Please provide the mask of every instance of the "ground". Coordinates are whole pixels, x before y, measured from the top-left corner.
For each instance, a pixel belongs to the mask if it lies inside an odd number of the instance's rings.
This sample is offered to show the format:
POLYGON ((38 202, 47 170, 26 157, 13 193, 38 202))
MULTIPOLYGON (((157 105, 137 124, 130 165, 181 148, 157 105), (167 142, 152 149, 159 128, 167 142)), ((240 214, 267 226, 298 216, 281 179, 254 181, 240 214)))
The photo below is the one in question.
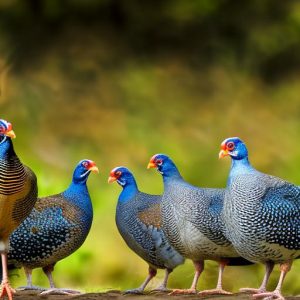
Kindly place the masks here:
MULTIPOLYGON (((55 300, 53 299, 63 300, 73 298, 71 299, 86 300, 107 300, 105 299, 114 300, 132 300, 130 299, 139 300, 157 300, 169 298, 171 300, 171 298, 176 300, 187 299, 195 300, 200 298, 204 299, 205 298, 209 299, 218 298, 218 300, 251 300, 251 296, 246 294, 236 294, 229 296, 219 296, 201 297, 197 295, 179 296, 170 296, 166 294, 160 293, 155 294, 135 295, 124 295, 119 291, 111 291, 103 293, 90 293, 74 296, 53 295, 49 296, 39 296, 36 292, 28 291, 18 292, 14 297, 15 300, 31 300, 38 299, 45 300, 43 299, 55 300)), ((286 300, 300 300, 300 296, 296 297, 286 297, 286 300)))

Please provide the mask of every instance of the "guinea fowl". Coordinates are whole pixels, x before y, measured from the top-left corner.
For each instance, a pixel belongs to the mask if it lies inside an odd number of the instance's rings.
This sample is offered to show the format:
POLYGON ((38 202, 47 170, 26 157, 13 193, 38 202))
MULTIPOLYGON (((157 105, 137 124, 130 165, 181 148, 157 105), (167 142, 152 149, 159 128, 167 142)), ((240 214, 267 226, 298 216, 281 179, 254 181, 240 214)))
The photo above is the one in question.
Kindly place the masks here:
POLYGON ((284 299, 281 293, 281 289, 284 279, 292 264, 293 259, 299 258, 300 252, 300 187, 279 178, 259 172, 252 167, 248 159, 248 152, 245 143, 237 137, 233 137, 224 140, 221 145, 220 158, 227 156, 231 157, 232 163, 227 186, 224 206, 223 217, 226 228, 226 235, 240 255, 251 261, 263 263, 267 269, 261 287, 257 289, 241 289, 244 291, 249 291, 255 293, 254 298, 263 298, 268 297, 278 299, 284 299), (266 292, 266 286, 270 275, 276 262, 280 264, 281 274, 276 289, 272 292, 266 292))
POLYGON ((0 296, 1 298, 7 295, 10 300, 13 298, 14 289, 10 286, 8 277, 7 264, 7 253, 9 249, 9 238, 11 234, 31 211, 37 199, 37 180, 35 175, 30 168, 22 164, 15 152, 11 138, 16 138, 10 122, 0 119, 0 217, 1 221, 0 228, 0 249, 2 265, 2 288, 0 296))
POLYGON ((226 265, 246 265, 251 263, 240 257, 223 233, 223 226, 220 216, 223 204, 225 189, 202 188, 196 187, 186 182, 182 177, 173 161, 167 155, 161 154, 156 154, 150 160, 147 168, 157 168, 162 175, 164 184, 164 191, 161 203, 162 227, 171 245, 184 257, 192 260, 195 268, 195 275, 190 289, 184 290, 174 290, 171 294, 187 294, 196 293, 196 289, 199 277, 204 268, 204 260, 213 260, 219 262, 219 275, 216 289, 203 291, 199 293, 203 295, 210 294, 231 294, 222 288, 222 277, 223 271, 226 265))
POLYGON ((158 269, 166 269, 165 277, 163 283, 154 290, 161 291, 167 291, 166 287, 169 274, 173 271, 174 268, 184 262, 183 257, 174 249, 170 246, 161 228, 160 209, 161 196, 157 195, 150 195, 139 191, 133 175, 126 167, 117 167, 111 171, 108 181, 110 183, 116 181, 123 189, 119 197, 116 212, 116 221, 117 227, 121 235, 128 246, 132 250, 149 264, 149 273, 146 279, 142 285, 136 289, 128 290, 124 293, 142 293, 149 282, 156 274, 158 269))
POLYGON ((52 272, 56 263, 71 254, 81 246, 85 240, 91 227, 93 216, 93 210, 90 197, 86 183, 91 171, 98 172, 98 168, 94 162, 85 158, 79 162, 74 171, 72 181, 69 187, 63 192, 58 194, 40 198, 39 197, 31 213, 13 233, 10 239, 9 261, 14 262, 16 266, 23 266, 27 279, 27 286, 22 289, 41 289, 32 285, 31 271, 36 268, 42 268, 48 278, 50 285, 50 289, 43 292, 42 294, 75 294, 80 292, 67 289, 61 289, 55 288, 52 276, 52 272))

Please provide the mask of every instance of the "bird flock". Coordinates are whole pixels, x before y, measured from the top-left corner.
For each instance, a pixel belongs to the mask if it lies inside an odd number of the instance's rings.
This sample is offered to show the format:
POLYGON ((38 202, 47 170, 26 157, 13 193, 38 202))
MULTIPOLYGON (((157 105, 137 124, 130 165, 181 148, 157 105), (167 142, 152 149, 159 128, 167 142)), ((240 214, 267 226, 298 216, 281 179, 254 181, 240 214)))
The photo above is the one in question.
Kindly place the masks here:
MULTIPOLYGON (((149 161, 148 168, 155 168, 162 176, 164 190, 162 195, 153 195, 141 192, 131 171, 123 166, 112 169, 108 179, 109 183, 117 182, 122 189, 117 202, 115 219, 118 230, 128 247, 149 264, 147 279, 138 287, 124 292, 130 294, 142 293, 151 279, 156 275, 158 269, 165 269, 164 281, 154 290, 173 294, 228 295, 232 293, 224 289, 222 283, 223 273, 226 266, 241 266, 259 263, 265 265, 265 275, 259 288, 244 288, 240 291, 250 293, 254 299, 284 299, 281 291, 284 279, 291 267, 294 259, 300 258, 300 187, 279 178, 258 171, 250 164, 245 143, 236 136, 223 140, 218 158, 231 157, 231 167, 226 188, 203 188, 192 185, 184 180, 172 159, 164 154, 155 154, 149 161), (167 289, 167 283, 170 273, 179 265, 184 263, 185 259, 191 259, 196 270, 190 289, 167 289), (215 289, 197 292, 197 284, 204 267, 205 260, 213 260, 219 264, 219 274, 215 289), (280 265, 280 276, 275 291, 267 291, 267 284, 275 263, 280 265)), ((31 169, 22 164, 14 150, 12 140, 15 136, 11 123, 0 118, 0 218, 0 249, 2 268, 1 298, 6 297, 11 300, 16 290, 12 288, 9 282, 8 269, 23 266, 28 284, 20 289, 37 289, 43 294, 77 294, 81 291, 62 288, 56 288, 52 276, 52 272, 56 263, 76 251, 84 242, 90 230, 93 219, 93 209, 87 186, 87 180, 91 172, 99 172, 95 162, 85 158, 76 165, 70 185, 66 190, 58 194, 38 198, 37 178, 31 169), (32 285, 31 274, 34 268, 42 268, 49 280, 50 290, 32 285)))

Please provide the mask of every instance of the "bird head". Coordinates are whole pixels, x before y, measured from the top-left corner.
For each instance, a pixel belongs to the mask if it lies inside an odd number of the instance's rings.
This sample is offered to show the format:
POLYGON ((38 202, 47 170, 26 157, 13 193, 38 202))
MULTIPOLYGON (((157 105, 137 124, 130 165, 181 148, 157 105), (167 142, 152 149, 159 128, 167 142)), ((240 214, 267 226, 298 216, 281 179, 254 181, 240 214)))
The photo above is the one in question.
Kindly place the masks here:
POLYGON ((154 154, 156 155, 152 156, 148 164, 147 168, 155 168, 159 171, 158 172, 164 175, 171 175, 175 173, 178 173, 178 171, 174 163, 173 162, 167 155, 163 154, 154 154))
POLYGON ((12 129, 12 124, 3 119, 0 119, 0 143, 4 142, 6 139, 6 137, 13 138, 17 137, 12 129))
POLYGON ((219 158, 222 158, 226 156, 230 156, 232 159, 236 160, 240 160, 245 158, 248 157, 248 152, 246 146, 242 140, 240 138, 236 137, 232 137, 224 140, 221 144, 221 149, 219 153, 219 158))
POLYGON ((111 170, 108 180, 108 183, 116 182, 123 187, 128 184, 136 182, 133 176, 133 175, 128 168, 121 166, 119 167, 117 167, 111 170))
POLYGON ((86 182, 87 179, 90 173, 93 172, 99 173, 98 167, 97 167, 95 162, 91 160, 87 159, 82 159, 77 165, 74 172, 73 176, 73 180, 76 182, 86 182))

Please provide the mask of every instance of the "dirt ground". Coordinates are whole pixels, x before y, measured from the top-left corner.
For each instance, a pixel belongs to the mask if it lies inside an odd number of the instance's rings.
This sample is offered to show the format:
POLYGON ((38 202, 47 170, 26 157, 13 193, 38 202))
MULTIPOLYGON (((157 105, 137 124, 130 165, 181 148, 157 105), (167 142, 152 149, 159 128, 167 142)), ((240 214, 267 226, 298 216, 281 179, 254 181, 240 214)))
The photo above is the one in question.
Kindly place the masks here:
MULTIPOLYGON (((169 300, 173 299, 178 300, 184 299, 185 300, 191 299, 192 300, 206 299, 231 300, 252 300, 251 295, 243 294, 236 294, 228 296, 216 296, 202 297, 197 295, 175 296, 171 296, 167 294, 163 293, 150 294, 138 295, 124 295, 119 291, 110 291, 103 293, 89 293, 73 296, 58 295, 54 295, 40 296, 37 292, 27 291, 18 291, 13 298, 16 300, 32 300, 36 299, 45 300, 52 300, 56 299, 61 300, 66 300, 71 298, 75 300, 107 300, 105 299, 114 300, 157 300, 169 298, 169 300)), ((286 297, 287 300, 300 300, 300 296, 298 297, 286 297)))

